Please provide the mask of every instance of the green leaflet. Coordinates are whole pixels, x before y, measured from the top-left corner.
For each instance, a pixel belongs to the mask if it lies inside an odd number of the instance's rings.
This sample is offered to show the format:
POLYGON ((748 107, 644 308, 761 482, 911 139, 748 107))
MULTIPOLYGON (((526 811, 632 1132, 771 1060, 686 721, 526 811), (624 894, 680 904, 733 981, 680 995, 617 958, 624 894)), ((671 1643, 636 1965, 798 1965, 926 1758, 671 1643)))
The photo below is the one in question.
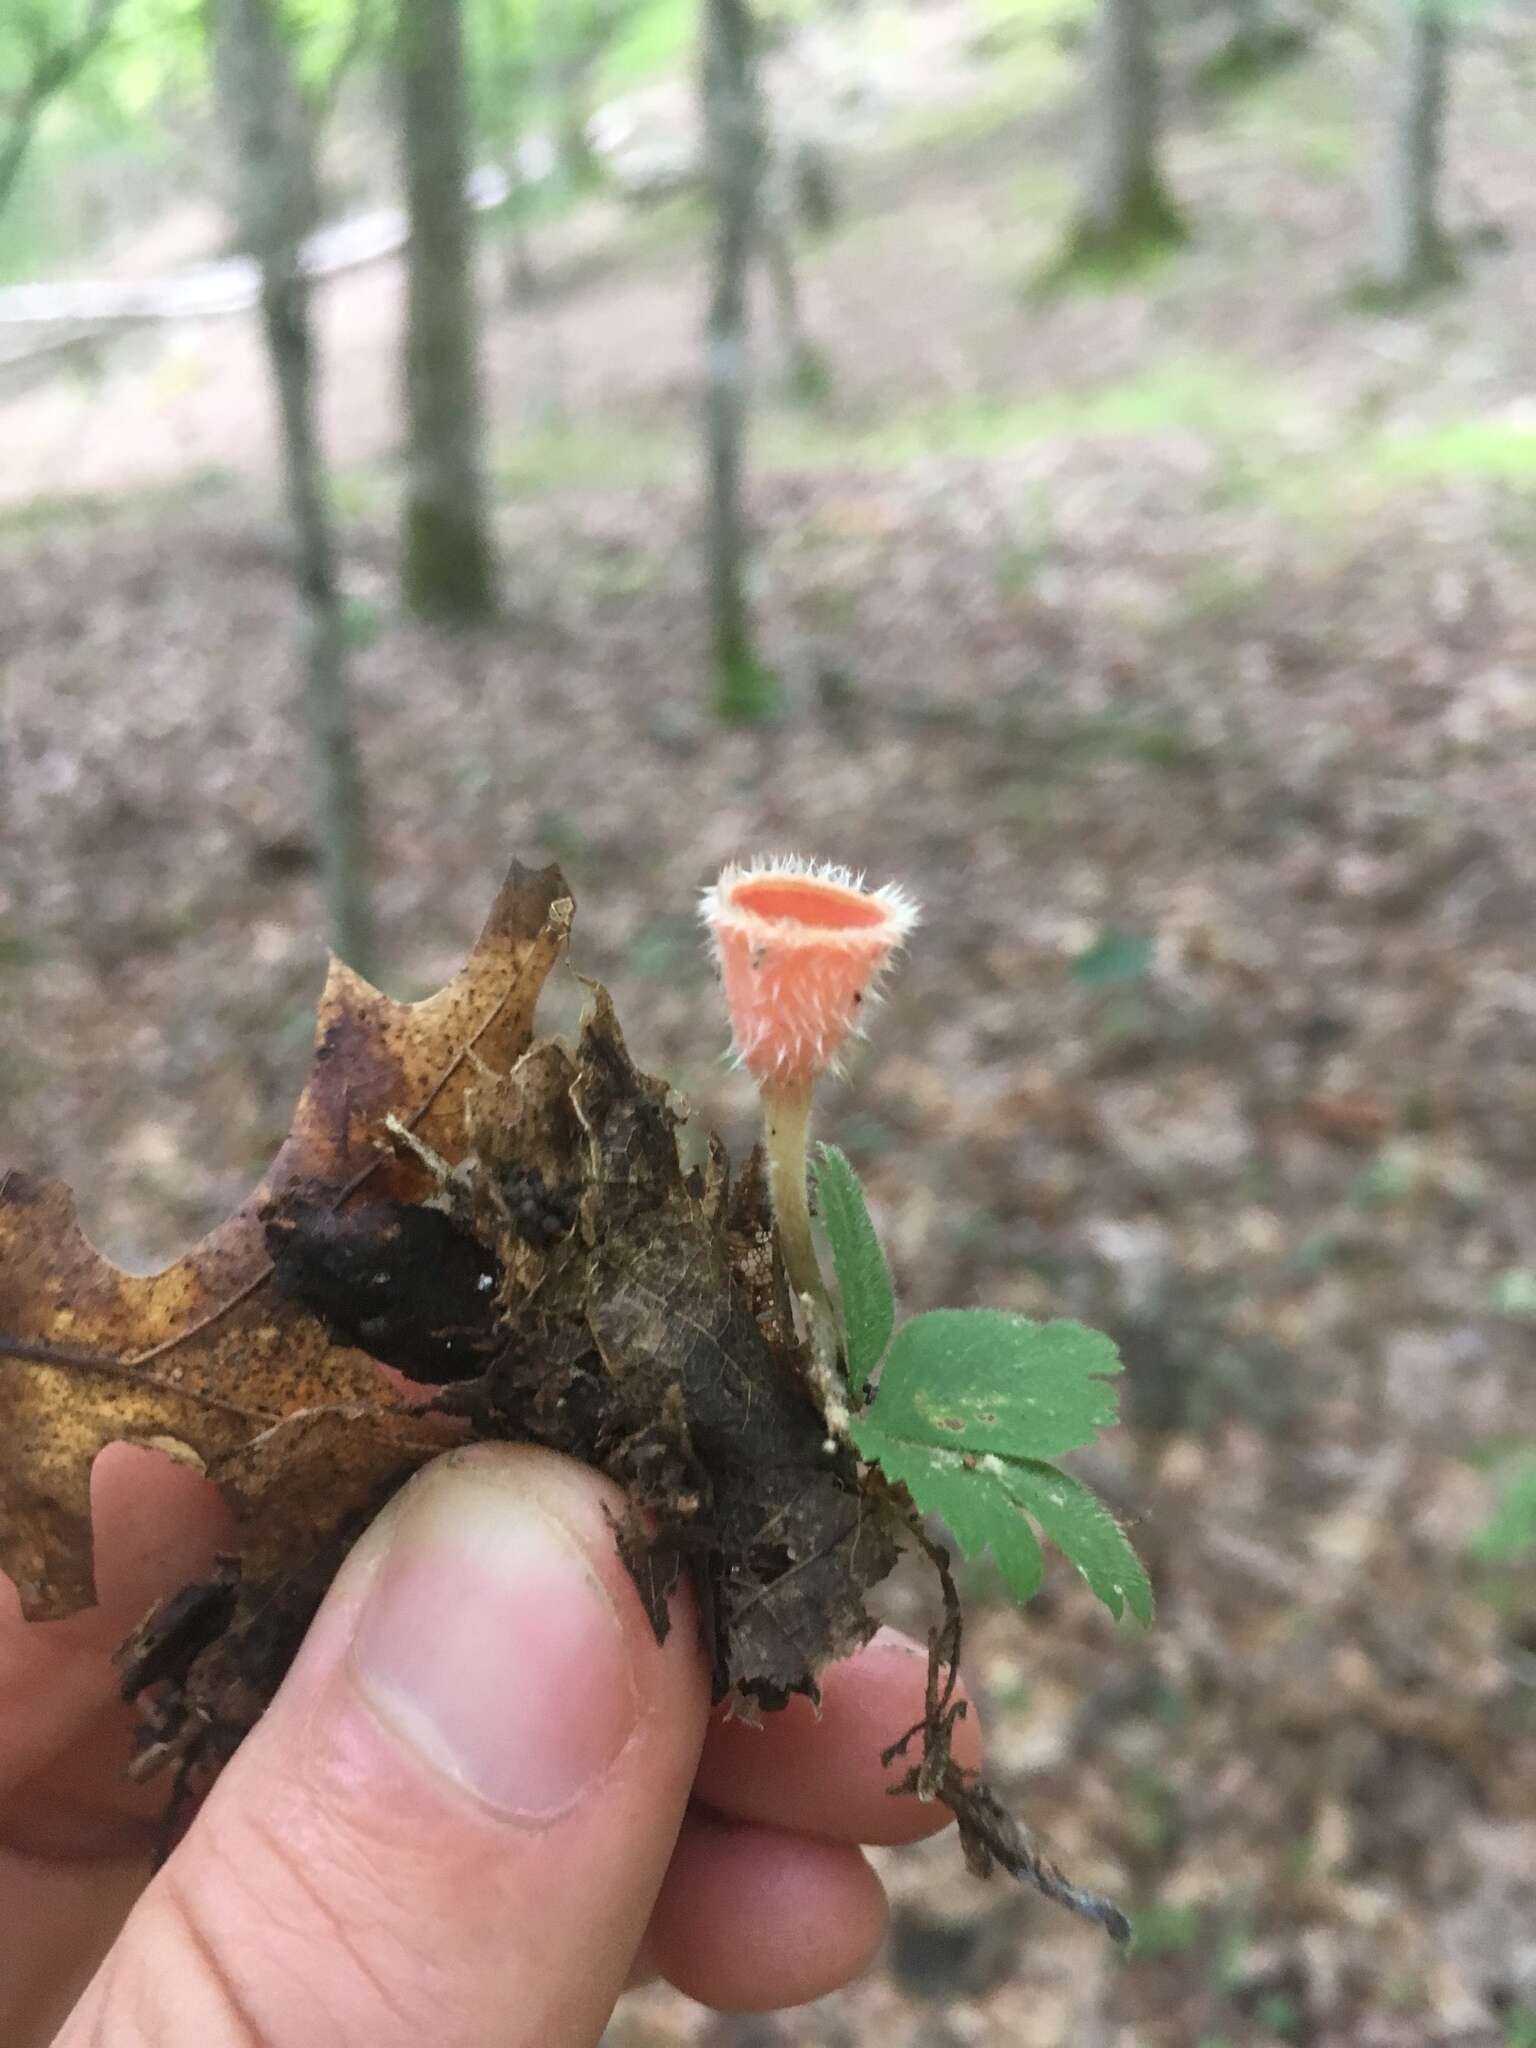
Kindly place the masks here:
POLYGON ((895 1300, 889 1269, 855 1172, 840 1148, 821 1145, 814 1166, 819 1215, 831 1248, 841 1298, 850 1390, 860 1396, 890 1342, 895 1320, 895 1300))
POLYGON ((960 1551, 973 1559, 990 1548, 1014 1595, 1025 1602, 1038 1591, 1044 1571, 1040 1544, 1027 1517, 1032 1515, 1117 1620, 1127 1611, 1146 1626, 1152 1620, 1153 1596, 1144 1569, 1119 1525, 1091 1492, 1062 1470, 1038 1460, 1011 1461, 989 1454, 971 1464, 962 1452, 887 1435, 871 1417, 853 1423, 853 1438, 861 1456, 878 1464, 888 1477, 906 1485, 919 1509, 942 1517, 960 1551))
POLYGON ((1092 1491, 1065 1471, 1045 1462, 1030 1460, 1008 1467, 1007 1484, 1015 1500, 1037 1520, 1049 1538, 1072 1563, 1117 1620, 1126 1609, 1144 1626, 1152 1624, 1153 1596, 1146 1572, 1119 1523, 1092 1491))
POLYGON ((1104 1377, 1120 1373, 1121 1362, 1110 1338, 1068 1320, 1042 1324, 998 1310, 935 1310, 904 1323, 889 1350, 878 1391, 878 1425, 886 1435, 955 1451, 1030 1459, 1049 1458, 1087 1444, 1117 1420, 1117 1398, 1104 1377))
POLYGON ((968 1468, 958 1453, 886 1436, 870 1418, 854 1422, 852 1434, 861 1456, 878 1465, 887 1478, 905 1484, 922 1513, 940 1515, 964 1556, 977 1558, 990 1548, 1015 1598, 1025 1603, 1039 1590, 1044 1574, 1044 1556, 1034 1530, 995 1474, 968 1468))

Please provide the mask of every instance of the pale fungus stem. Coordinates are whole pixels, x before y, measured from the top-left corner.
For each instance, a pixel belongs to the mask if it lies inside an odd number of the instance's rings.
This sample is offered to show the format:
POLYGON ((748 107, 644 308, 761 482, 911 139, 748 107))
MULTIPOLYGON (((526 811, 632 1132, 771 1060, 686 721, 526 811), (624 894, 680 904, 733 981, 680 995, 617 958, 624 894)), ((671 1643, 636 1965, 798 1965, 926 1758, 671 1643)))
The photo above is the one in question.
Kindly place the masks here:
POLYGON ((770 1172, 770 1187, 784 1265, 795 1292, 831 1308, 814 1245, 808 1201, 808 1145, 812 1082, 797 1081, 782 1087, 766 1084, 762 1090, 765 1140, 770 1172))
POLYGON ((799 1081, 781 1086, 765 1085, 761 1092, 770 1189, 781 1252, 789 1281, 802 1306, 813 1357, 813 1387, 834 1438, 845 1433, 849 1422, 836 1314, 821 1271, 814 1243, 808 1199, 808 1140, 813 1081, 799 1081))

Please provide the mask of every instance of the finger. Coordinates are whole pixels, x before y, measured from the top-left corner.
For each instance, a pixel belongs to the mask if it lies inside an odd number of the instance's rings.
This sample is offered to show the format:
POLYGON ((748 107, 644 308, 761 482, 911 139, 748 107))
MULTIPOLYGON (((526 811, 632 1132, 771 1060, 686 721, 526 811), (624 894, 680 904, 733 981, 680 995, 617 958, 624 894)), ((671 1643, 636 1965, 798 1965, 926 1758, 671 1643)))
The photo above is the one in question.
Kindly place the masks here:
POLYGON ((868 1968, 884 1936, 888 1910, 879 1880, 856 1848, 739 1824, 696 1810, 683 1831, 648 1933, 647 1956, 652 1965, 679 1989, 702 2003, 729 2011, 760 2011, 806 2003, 846 1983, 868 1968))
MULTIPOLYGON (((839 1841, 894 1844, 917 1840, 947 1825, 953 1816, 940 1804, 889 1793, 908 1767, 906 1760, 883 1766, 880 1753, 923 1718, 927 1652, 894 1630, 882 1630, 866 1647, 823 1673, 820 1713, 799 1697, 756 1727, 717 1714, 710 1725, 695 1794, 726 1816, 839 1841)), ((954 1756, 965 1769, 978 1767, 981 1737, 972 1712, 954 1726, 954 1756)))
POLYGON ((62 1621, 27 1623, 10 1582, 0 1578, 0 1841, 44 1855, 90 1853, 123 1846, 115 1815, 147 1814, 154 1807, 124 1779, 135 1715, 119 1701, 111 1653, 158 1599, 208 1572, 216 1548, 229 1541, 230 1519, 214 1488, 202 1476, 155 1451, 118 1443, 101 1452, 91 1475, 99 1605, 62 1621))
POLYGON ((278 1697, 213 1790, 187 1838, 143 1897, 61 2038, 61 2048, 109 2038, 119 2048, 259 2040, 265 2048, 415 2048, 426 2039, 445 2048, 589 2048, 597 2042, 638 1947, 681 1823, 707 1717, 707 1675, 692 1621, 684 1615, 659 1649, 613 1540, 617 1492, 583 1468, 527 1447, 485 1446, 441 1460, 409 1486, 349 1560, 278 1697))
POLYGON ((727 1821, 696 1805, 686 1819, 631 1981, 639 1983, 665 1974, 680 1988, 727 2010, 765 2010, 797 2003, 852 1980, 866 1968, 885 1921, 884 1903, 871 1895, 869 1868, 853 1848, 727 1821), (808 1925, 817 1931, 814 1952, 805 1944, 808 1925), (699 1901, 710 1902, 701 1918, 699 1901))
POLYGON ((80 1863, 35 1859, 0 1849, 0 2038, 11 2048, 52 2042, 144 1887, 148 1865, 145 1851, 117 1860, 80 1863))

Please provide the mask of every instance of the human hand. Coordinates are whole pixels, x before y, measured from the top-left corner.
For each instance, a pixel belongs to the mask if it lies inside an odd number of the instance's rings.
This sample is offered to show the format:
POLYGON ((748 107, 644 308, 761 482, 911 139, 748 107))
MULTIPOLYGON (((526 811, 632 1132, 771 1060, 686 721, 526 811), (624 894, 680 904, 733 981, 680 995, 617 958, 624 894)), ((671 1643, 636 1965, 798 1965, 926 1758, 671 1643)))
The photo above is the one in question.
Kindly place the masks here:
MULTIPOLYGON (((615 1548, 608 1517, 618 1492, 582 1467, 532 1448, 486 1445, 436 1462, 401 1494, 349 1557, 275 1702, 216 1784, 183 1842, 146 1887, 146 1854, 164 1787, 135 1788, 121 1775, 127 1740, 106 1656, 157 1595, 201 1573, 225 1529, 212 1489, 168 1461, 117 1447, 99 1462, 94 1500, 102 1606, 67 1622, 26 1626, 0 1580, 0 2039, 26 2048, 397 2048, 593 2048, 625 1983, 658 1972, 704 2003, 741 2010, 791 2005, 833 1989, 865 1968, 884 1933, 884 1895, 856 1844, 912 1841, 945 1823, 943 1810, 887 1797, 879 1750, 920 1716, 925 1660, 910 1642, 887 1634, 826 1675, 820 1719, 800 1700, 755 1730, 708 1713, 708 1677, 690 1612, 658 1649, 615 1548)), ((974 1731, 960 1723, 956 1758, 974 1764, 974 1731)))

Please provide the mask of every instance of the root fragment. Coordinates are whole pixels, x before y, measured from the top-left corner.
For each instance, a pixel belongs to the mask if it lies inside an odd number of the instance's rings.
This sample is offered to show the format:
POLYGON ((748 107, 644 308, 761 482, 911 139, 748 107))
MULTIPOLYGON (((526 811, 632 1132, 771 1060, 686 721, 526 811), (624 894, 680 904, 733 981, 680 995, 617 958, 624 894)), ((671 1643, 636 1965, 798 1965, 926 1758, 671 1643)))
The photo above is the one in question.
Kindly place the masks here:
POLYGON ((947 1549, 933 1539, 904 1489, 891 1487, 885 1490, 904 1515, 910 1534, 935 1568, 944 1605, 943 1618, 930 1633, 924 1717, 881 1753, 886 1769, 910 1753, 913 1743, 921 1739, 921 1752, 902 1777, 888 1788, 892 1796, 915 1796, 925 1801, 940 1800, 955 1815, 968 1868, 983 1879, 999 1868, 1047 1898, 1103 1928, 1117 1944, 1129 1941, 1133 1929, 1125 1913, 1107 1898, 1074 1882, 1039 1848, 1026 1826, 1012 1815, 980 1774, 965 1771, 952 1757, 953 1729, 967 1711, 967 1702, 958 1695, 963 1612, 947 1549))

